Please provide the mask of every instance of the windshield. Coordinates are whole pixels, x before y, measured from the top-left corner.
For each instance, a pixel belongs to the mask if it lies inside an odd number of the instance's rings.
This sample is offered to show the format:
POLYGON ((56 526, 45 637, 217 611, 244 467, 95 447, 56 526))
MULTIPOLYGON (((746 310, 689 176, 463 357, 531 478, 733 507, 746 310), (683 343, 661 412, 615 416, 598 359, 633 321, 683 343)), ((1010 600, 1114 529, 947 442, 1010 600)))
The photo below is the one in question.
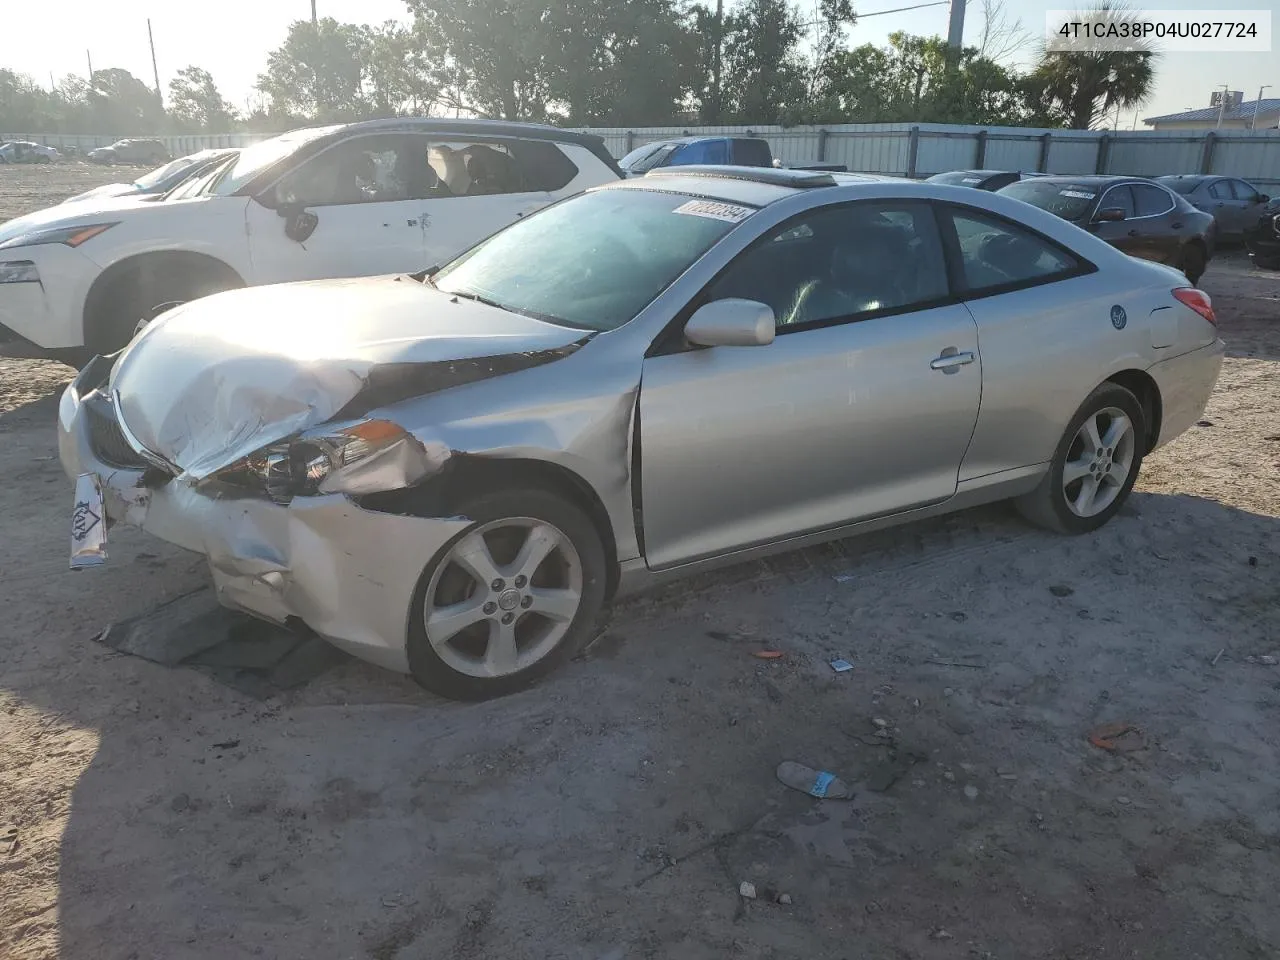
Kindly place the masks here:
POLYGON ((185 157, 170 162, 146 174, 135 181, 135 186, 144 189, 160 185, 170 176, 186 168, 193 166, 198 161, 193 157, 185 157))
POLYGON ((651 143, 634 150, 621 160, 619 164, 623 169, 637 173, 641 173, 661 164, 679 145, 667 142, 651 143))
POLYGON ((224 196, 233 193, 256 176, 290 155, 304 144, 338 130, 339 125, 324 127, 308 128, 291 132, 257 143, 242 150, 233 164, 222 168, 220 175, 210 190, 217 195, 224 196))
POLYGON ((936 174, 928 178, 929 182, 941 183, 951 185, 966 185, 971 186, 979 184, 987 177, 988 173, 981 173, 965 171, 936 174))
POLYGON ((749 207, 647 190, 616 189, 583 194, 553 206, 494 235, 435 274, 434 283, 442 291, 484 301, 507 310, 574 327, 601 331, 615 329, 631 320, 730 229, 755 211, 749 207))
POLYGON ((1070 221, 1077 222, 1085 218, 1098 194, 1098 189, 1088 184, 1075 184, 1067 182, 1047 182, 1038 178, 1010 184, 996 192, 1000 194, 1024 201, 1070 221))
POLYGON ((1198 180, 1175 177, 1159 177, 1156 181, 1171 190, 1181 195, 1189 195, 1195 191, 1202 181, 1198 180))

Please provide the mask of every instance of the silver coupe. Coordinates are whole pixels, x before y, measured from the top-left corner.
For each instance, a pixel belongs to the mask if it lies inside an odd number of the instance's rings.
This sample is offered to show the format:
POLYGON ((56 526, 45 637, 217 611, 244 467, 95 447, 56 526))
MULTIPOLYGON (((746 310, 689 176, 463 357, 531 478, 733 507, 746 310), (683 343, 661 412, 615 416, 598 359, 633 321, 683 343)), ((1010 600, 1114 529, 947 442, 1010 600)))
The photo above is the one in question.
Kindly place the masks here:
POLYGON ((222 603, 276 622, 304 626, 360 657, 402 671, 447 697, 480 698, 517 690, 583 649, 609 600, 675 575, 1007 498, 1032 522, 1066 534, 1086 534, 1110 520, 1130 493, 1144 456, 1200 419, 1224 355, 1209 298, 1170 268, 1135 260, 1051 213, 987 191, 866 176, 748 168, 674 168, 596 188, 523 219, 445 265, 409 275, 237 289, 174 307, 118 354, 90 362, 60 400, 60 459, 77 486, 72 563, 105 560, 107 521, 128 523, 206 556, 222 603))

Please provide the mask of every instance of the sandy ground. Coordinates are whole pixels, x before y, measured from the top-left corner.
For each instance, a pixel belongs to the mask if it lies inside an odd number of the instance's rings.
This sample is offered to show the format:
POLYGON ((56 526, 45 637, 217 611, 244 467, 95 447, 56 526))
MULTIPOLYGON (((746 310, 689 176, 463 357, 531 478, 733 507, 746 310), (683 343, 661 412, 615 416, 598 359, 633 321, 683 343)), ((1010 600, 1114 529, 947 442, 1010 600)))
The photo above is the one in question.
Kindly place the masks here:
MULTIPOLYGON (((51 420, 69 369, 45 362, 0 362, 0 610, 0 823, 17 827, 16 845, 0 839, 0 955, 7 959, 423 958, 788 958, 1070 960, 1271 958, 1280 955, 1280 668, 1256 659, 1279 654, 1280 276, 1255 273, 1239 261, 1214 263, 1207 277, 1231 351, 1203 424, 1150 458, 1131 505, 1097 536, 1067 540, 1029 529, 997 506, 720 573, 623 606, 594 652, 529 693, 478 706, 436 701, 405 680, 353 662, 300 690, 262 703, 188 670, 171 670, 113 652, 90 639, 107 623, 203 584, 200 562, 141 535, 118 531, 108 568, 73 575, 65 567, 70 488, 57 467, 51 420), (852 802, 818 802, 779 786, 772 770, 784 758, 830 769, 858 785, 852 802), (1147 748, 1116 755, 1089 745, 1085 732, 1106 720, 1138 724, 1147 748), (856 664, 837 676, 825 662, 838 654, 856 664), (749 655, 766 646, 786 653, 773 663, 749 655), (738 896, 741 881, 756 883, 758 900, 738 896)), ((101 170, 20 172, 0 168, 0 211, 87 185, 101 170)))

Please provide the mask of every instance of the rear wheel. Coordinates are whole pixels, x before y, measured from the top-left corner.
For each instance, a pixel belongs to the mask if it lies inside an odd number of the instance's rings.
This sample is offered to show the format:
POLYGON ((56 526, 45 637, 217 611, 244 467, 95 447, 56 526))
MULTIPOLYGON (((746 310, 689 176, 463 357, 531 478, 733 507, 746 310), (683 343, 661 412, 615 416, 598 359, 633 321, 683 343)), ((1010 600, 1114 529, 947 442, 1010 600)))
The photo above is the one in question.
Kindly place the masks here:
POLYGON ((1198 284, 1206 269, 1206 257, 1205 252, 1199 245, 1192 244, 1183 249, 1182 269, 1188 280, 1193 286, 1198 284))
POLYGON ((1065 534, 1080 534, 1098 529, 1120 510, 1137 478, 1145 452, 1147 429, 1142 407, 1132 392, 1110 381, 1095 389, 1071 420, 1055 452, 1049 471, 1035 490, 1014 502, 1020 513, 1032 523, 1065 534))
POLYGON ((501 490, 473 495, 453 508, 476 524, 445 547, 422 573, 411 610, 407 652, 412 675, 425 688, 452 699, 477 700, 508 694, 527 686, 582 650, 593 635, 605 598, 606 560, 600 536, 586 514, 561 497, 539 490, 501 490))

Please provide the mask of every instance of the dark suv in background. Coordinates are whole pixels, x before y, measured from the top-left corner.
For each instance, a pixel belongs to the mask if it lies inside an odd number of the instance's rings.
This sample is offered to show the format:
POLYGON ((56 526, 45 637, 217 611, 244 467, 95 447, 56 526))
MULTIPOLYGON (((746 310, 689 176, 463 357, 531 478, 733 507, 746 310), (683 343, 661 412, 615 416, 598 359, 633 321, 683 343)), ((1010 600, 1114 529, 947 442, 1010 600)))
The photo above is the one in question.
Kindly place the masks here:
POLYGON ((157 139, 131 139, 120 140, 108 146, 89 151, 87 156, 91 161, 105 163, 140 163, 157 164, 166 162, 172 159, 171 155, 163 142, 157 139))

